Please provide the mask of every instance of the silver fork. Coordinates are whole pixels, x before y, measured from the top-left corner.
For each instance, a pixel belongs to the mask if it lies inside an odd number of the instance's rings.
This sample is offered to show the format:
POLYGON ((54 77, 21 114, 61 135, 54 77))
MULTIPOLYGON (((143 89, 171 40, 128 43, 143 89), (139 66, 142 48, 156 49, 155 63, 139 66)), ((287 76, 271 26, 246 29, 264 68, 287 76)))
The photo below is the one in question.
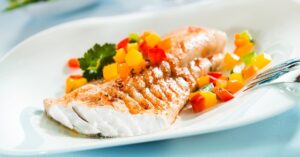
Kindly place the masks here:
POLYGON ((244 91, 253 90, 261 87, 270 86, 276 86, 283 87, 283 89, 289 91, 287 92, 291 92, 294 96, 300 97, 300 58, 295 58, 286 61, 280 64, 270 68, 266 70, 258 75, 245 87, 244 91))

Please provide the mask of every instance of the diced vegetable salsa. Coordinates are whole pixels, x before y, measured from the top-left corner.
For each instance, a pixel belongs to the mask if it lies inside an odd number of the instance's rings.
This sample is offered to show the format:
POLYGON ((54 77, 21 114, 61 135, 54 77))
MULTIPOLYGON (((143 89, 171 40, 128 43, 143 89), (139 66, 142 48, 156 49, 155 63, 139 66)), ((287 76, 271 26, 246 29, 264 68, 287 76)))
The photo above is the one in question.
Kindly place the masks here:
POLYGON ((165 51, 169 48, 170 44, 170 40, 166 39, 162 40, 160 36, 153 32, 144 32, 141 36, 135 33, 131 33, 128 37, 120 41, 117 45, 116 49, 116 53, 113 58, 115 62, 105 66, 103 69, 103 75, 105 80, 109 80, 119 78, 125 78, 134 73, 138 74, 145 69, 147 64, 157 65, 163 61, 166 57, 165 51), (104 70, 108 67, 111 67, 111 65, 115 65, 116 69, 117 73, 116 72, 112 78, 111 70, 104 70))
MULTIPOLYGON (((172 43, 170 38, 163 39, 157 34, 153 32, 145 32, 140 35, 135 33, 131 33, 117 44, 107 43, 103 45, 96 44, 84 54, 83 58, 72 58, 68 60, 68 66, 71 68, 79 68, 83 71, 83 75, 72 75, 67 78, 66 83, 66 94, 85 84, 89 81, 103 78, 105 81, 117 79, 119 78, 124 79, 132 75, 141 73, 148 65, 157 66, 166 58, 166 51, 169 51, 172 43)), ((248 31, 243 31, 245 32, 235 34, 234 39, 234 43, 235 47, 233 52, 227 52, 224 56, 221 71, 213 71, 209 72, 205 75, 201 76, 197 79, 197 84, 198 90, 190 94, 189 99, 194 112, 201 112, 216 105, 219 102, 225 102, 234 98, 234 94, 236 93, 244 87, 248 80, 255 76, 259 71, 271 62, 271 57, 264 53, 257 54, 254 50, 255 45, 252 37, 248 31)))
POLYGON ((124 38, 118 44, 107 43, 103 45, 96 44, 85 53, 83 57, 79 58, 73 58, 69 59, 68 64, 69 68, 79 68, 83 71, 83 75, 76 79, 71 77, 67 78, 66 89, 67 93, 77 88, 81 85, 83 85, 88 81, 99 79, 103 79, 107 81, 120 78, 125 79, 131 75, 141 73, 145 69, 147 65, 151 65, 155 66, 160 64, 166 57, 165 51, 169 51, 171 44, 170 38, 163 39, 157 34, 153 32, 145 32, 140 35, 135 33, 129 34, 128 37, 124 38))
POLYGON ((198 90, 190 94, 189 98, 192 108, 194 112, 201 112, 216 105, 218 101, 223 102, 229 101, 234 98, 234 94, 243 88, 248 80, 255 76, 259 70, 263 68, 271 62, 270 56, 264 53, 258 54, 254 52, 254 44, 253 39, 248 31, 243 32, 235 35, 234 43, 235 47, 233 53, 229 52, 226 53, 223 60, 222 72, 210 72, 206 75, 200 76, 197 80, 198 90))

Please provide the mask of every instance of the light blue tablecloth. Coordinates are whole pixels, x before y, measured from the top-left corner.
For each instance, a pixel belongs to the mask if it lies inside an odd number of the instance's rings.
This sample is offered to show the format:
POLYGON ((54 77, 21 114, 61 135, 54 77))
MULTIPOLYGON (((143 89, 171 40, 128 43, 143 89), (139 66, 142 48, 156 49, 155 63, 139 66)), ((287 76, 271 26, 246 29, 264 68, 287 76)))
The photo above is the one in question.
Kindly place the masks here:
MULTIPOLYGON (((274 157, 281 156, 296 157, 300 156, 300 107, 294 107, 292 110, 267 120, 254 124, 238 128, 225 131, 178 139, 140 144, 118 147, 80 152, 52 155, 48 155, 53 157, 64 156, 70 157, 73 156, 77 157, 86 156, 118 156, 122 157, 131 156, 173 156, 184 156, 227 157, 254 157, 263 156, 274 157)), ((107 16, 117 14, 130 12, 134 10, 137 11, 134 7, 118 5, 117 0, 111 1, 99 1, 99 5, 83 9, 64 16, 44 18, 38 17, 32 17, 26 14, 22 11, 17 11, 9 13, 0 13, 0 57, 15 45, 29 36, 37 32, 57 24, 76 19, 92 16, 107 16)), ((0 0, 0 9, 4 7, 6 1, 0 0)))

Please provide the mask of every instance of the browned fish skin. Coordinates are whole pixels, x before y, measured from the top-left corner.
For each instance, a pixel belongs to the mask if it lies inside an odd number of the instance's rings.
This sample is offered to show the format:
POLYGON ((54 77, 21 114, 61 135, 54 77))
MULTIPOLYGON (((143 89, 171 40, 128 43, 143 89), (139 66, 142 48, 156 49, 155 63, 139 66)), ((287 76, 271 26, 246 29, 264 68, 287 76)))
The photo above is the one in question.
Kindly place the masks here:
POLYGON ((46 110, 51 104, 63 104, 67 106, 70 101, 78 101, 83 102, 88 105, 97 106, 103 106, 107 105, 112 106, 116 110, 133 114, 141 114, 147 112, 158 114, 166 117, 171 124, 176 118, 176 117, 185 104, 191 91, 195 90, 196 86, 196 79, 200 76, 207 73, 213 65, 218 66, 223 56, 223 52, 226 42, 226 35, 223 33, 218 31, 195 27, 190 27, 168 34, 165 38, 171 38, 171 49, 166 53, 167 57, 160 65, 155 67, 151 66, 139 74, 134 74, 127 78, 104 82, 102 81, 95 81, 81 87, 64 96, 63 98, 52 100, 45 100, 45 106, 46 110))

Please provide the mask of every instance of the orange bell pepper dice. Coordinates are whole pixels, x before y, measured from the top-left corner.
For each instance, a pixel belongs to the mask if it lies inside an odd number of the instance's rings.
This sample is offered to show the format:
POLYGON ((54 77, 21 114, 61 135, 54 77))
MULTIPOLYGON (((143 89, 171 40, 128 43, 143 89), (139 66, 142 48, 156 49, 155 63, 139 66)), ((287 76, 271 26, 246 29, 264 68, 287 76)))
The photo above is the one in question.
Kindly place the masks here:
POLYGON ((233 94, 237 92, 244 87, 244 83, 237 80, 229 80, 225 88, 227 90, 231 93, 233 94))
POLYGON ((246 55, 247 55, 247 54, 252 52, 254 47, 254 44, 250 42, 249 42, 246 44, 235 48, 234 53, 240 57, 242 57, 246 55))
POLYGON ((251 65, 246 66, 242 71, 242 74, 245 79, 248 79, 252 77, 256 74, 258 70, 255 66, 251 65))
POLYGON ((165 39, 160 42, 159 42, 157 46, 165 51, 168 51, 171 47, 171 39, 169 38, 167 38, 165 39))
POLYGON ((206 75, 202 76, 197 79, 197 84, 199 88, 201 88, 206 85, 210 83, 210 78, 206 75))
POLYGON ((234 98, 234 97, 230 92, 223 88, 218 87, 214 87, 213 91, 217 96, 219 99, 219 100, 224 101, 222 102, 228 101, 234 98))
POLYGON ((237 65, 239 60, 240 60, 239 56, 236 55, 232 53, 227 52, 229 53, 226 53, 225 57, 224 55, 223 66, 224 70, 232 70, 235 65, 237 65))
POLYGON ((127 63, 120 63, 122 64, 118 64, 118 72, 121 78, 125 78, 129 76, 130 74, 130 68, 127 63))
POLYGON ((232 73, 229 77, 229 82, 228 80, 226 87, 224 88, 233 94, 240 90, 240 89, 244 87, 245 84, 244 79, 242 75, 243 74, 237 73, 232 73))

